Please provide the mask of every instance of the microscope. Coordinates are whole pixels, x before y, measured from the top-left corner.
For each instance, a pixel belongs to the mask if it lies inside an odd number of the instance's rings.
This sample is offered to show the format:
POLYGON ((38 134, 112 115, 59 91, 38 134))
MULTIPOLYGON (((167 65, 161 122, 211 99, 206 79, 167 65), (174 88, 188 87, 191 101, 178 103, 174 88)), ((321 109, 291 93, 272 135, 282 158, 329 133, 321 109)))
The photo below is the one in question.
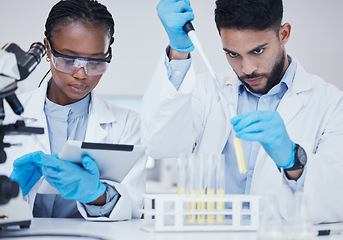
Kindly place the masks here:
MULTIPOLYGON (((6 100, 15 114, 20 115, 24 110, 15 93, 17 86, 17 82, 26 79, 39 63, 46 52, 45 46, 40 41, 32 44, 30 48, 27 52, 23 51, 20 47, 13 43, 6 44, 0 51, 0 165, 6 161, 6 153, 4 148, 16 144, 6 143, 3 142, 5 135, 41 134, 45 133, 43 128, 26 127, 24 121, 19 120, 14 123, 4 125, 2 124, 5 117, 3 101, 6 100)), ((19 225, 21 229, 30 227, 32 216, 32 211, 29 205, 23 198, 21 194, 20 188, 17 182, 11 180, 6 176, 0 174, 0 230, 4 227, 15 225, 19 225)))

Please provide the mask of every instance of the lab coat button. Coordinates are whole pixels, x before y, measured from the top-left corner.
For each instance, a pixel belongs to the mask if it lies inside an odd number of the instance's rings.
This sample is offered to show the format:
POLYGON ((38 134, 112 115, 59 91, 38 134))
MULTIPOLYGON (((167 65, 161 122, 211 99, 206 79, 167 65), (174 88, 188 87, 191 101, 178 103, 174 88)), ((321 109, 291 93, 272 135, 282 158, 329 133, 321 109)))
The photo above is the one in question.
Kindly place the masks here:
POLYGON ((181 72, 180 71, 176 71, 175 74, 175 76, 180 76, 181 74, 181 72))

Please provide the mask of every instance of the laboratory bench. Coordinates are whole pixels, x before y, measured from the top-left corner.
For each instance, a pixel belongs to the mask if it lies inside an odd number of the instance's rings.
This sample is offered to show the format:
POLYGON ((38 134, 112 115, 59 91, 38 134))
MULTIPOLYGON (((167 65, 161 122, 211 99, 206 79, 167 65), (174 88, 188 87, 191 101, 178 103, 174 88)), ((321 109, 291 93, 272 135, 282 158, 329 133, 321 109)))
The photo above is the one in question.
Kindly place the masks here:
MULTIPOLYGON (((143 240, 206 240, 212 239, 221 240, 257 240, 257 236, 256 232, 235 232, 231 231, 221 232, 148 232, 141 229, 144 223, 144 220, 136 220, 111 222, 87 221, 83 219, 49 218, 34 218, 31 222, 30 228, 26 229, 20 229, 16 226, 0 231, 0 239, 24 239, 26 240, 33 239, 37 240, 42 239, 80 239, 107 240, 111 239, 116 240, 132 240, 136 239, 143 240)), ((336 235, 322 236, 315 237, 316 239, 323 240, 334 240, 343 239, 343 235, 334 234, 336 235)))

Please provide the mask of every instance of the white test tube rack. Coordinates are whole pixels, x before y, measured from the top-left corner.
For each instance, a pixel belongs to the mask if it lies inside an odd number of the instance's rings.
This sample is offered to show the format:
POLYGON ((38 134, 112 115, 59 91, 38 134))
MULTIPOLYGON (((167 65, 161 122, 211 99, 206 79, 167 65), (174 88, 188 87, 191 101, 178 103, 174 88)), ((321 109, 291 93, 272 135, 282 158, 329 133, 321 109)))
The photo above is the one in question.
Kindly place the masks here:
POLYGON ((261 198, 260 196, 248 195, 229 195, 197 196, 170 194, 149 194, 144 196, 144 201, 145 207, 142 211, 144 215, 144 222, 142 229, 149 232, 202 231, 255 231, 258 229, 259 219, 259 202, 261 198), (219 203, 232 206, 229 209, 215 210, 201 210, 197 209, 193 210, 189 210, 188 207, 191 202, 219 203), (195 220, 192 224, 188 220, 189 215, 198 216, 202 216, 205 220, 202 224, 195 220), (206 220, 210 215, 212 219, 221 219, 210 223, 206 220))

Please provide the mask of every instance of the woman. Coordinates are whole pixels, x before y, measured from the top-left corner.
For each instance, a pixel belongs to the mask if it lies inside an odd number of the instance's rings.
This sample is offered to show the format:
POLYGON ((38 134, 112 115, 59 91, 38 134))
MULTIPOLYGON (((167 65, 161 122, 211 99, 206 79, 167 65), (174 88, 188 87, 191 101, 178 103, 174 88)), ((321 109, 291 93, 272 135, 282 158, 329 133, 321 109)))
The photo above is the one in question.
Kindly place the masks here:
MULTIPOLYGON (((94 0, 65 0, 57 3, 51 10, 46 22, 44 43, 47 49, 47 61, 50 62, 51 78, 47 80, 36 90, 20 96, 20 101, 24 107, 25 111, 21 116, 25 119, 26 126, 39 127, 44 127, 44 135, 6 136, 5 142, 22 142, 22 147, 12 147, 7 149, 7 164, 13 165, 13 170, 10 179, 18 181, 24 196, 33 208, 33 216, 38 217, 83 217, 87 219, 101 218, 103 220, 122 220, 141 217, 137 210, 142 207, 142 195, 145 189, 145 171, 146 157, 142 156, 121 183, 99 179, 99 171, 93 159, 87 156, 82 159, 82 167, 72 163, 58 159, 57 156, 66 140, 75 140, 91 142, 125 144, 140 144, 139 129, 140 121, 137 113, 111 105, 91 90, 95 88, 111 60, 111 46, 113 42, 114 22, 111 15, 105 6, 94 0), (46 182, 58 190, 60 194, 48 194, 42 189, 46 182)), ((6 113, 6 122, 14 122, 19 118, 8 109, 6 113)))

